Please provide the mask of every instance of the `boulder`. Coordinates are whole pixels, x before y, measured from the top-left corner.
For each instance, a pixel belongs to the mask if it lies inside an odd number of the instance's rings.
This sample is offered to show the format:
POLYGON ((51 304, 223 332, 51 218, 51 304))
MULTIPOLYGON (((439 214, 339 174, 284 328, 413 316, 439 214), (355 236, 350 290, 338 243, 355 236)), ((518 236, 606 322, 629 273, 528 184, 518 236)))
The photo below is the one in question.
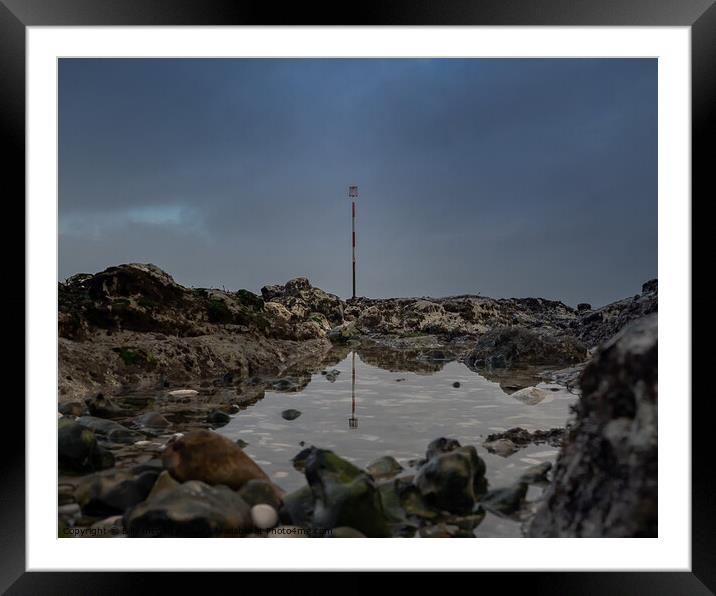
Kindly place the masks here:
MULTIPOLYGON (((162 454, 162 463, 171 475, 180 482, 199 480, 210 485, 225 485, 235 490, 239 490, 250 480, 259 479, 270 483, 270 479, 258 465, 235 443, 227 438, 208 430, 197 430, 170 441, 162 454)), ((282 491, 274 486, 274 490, 280 495, 282 491)))
POLYGON ((464 514, 472 511, 477 497, 486 491, 485 462, 478 456, 474 446, 461 447, 457 441, 443 438, 439 448, 428 449, 427 462, 421 466, 415 479, 415 484, 428 505, 448 512, 464 514))
POLYGON ((314 528, 328 529, 343 526, 348 526, 357 530, 369 537, 388 537, 390 533, 381 502, 380 496, 372 478, 367 474, 331 451, 313 448, 306 462, 305 474, 314 498, 314 510, 312 522, 314 528))
POLYGON ((144 439, 144 435, 137 431, 132 430, 116 422, 107 419, 90 416, 83 416, 77 419, 77 422, 92 430, 101 438, 110 442, 119 443, 130 444, 144 439))
POLYGON ((123 522, 129 536, 136 537, 237 537, 249 532, 253 524, 249 507, 237 493, 226 486, 211 486, 199 480, 188 481, 149 500, 144 501, 125 514, 123 522))
POLYGON ((58 427, 58 454, 59 466, 61 470, 79 472, 85 472, 105 469, 114 466, 114 458, 112 453, 99 445, 94 431, 78 422, 74 422, 64 419, 60 419, 58 427))
POLYGON ((580 381, 582 396, 576 407, 576 419, 565 439, 554 470, 552 483, 545 494, 544 501, 530 525, 529 535, 539 537, 656 537, 658 533, 658 485, 657 416, 658 332, 657 315, 653 314, 632 323, 599 348, 584 370, 580 381))
POLYGON ((378 480, 389 479, 399 474, 403 469, 399 462, 392 456, 384 456, 374 461, 366 467, 366 471, 375 479, 378 480))
POLYGON ((136 476, 126 469, 113 469, 86 476, 80 481, 75 491, 75 497, 85 515, 94 516, 106 516, 123 513, 146 498, 156 481, 158 473, 154 471, 147 471, 136 476))

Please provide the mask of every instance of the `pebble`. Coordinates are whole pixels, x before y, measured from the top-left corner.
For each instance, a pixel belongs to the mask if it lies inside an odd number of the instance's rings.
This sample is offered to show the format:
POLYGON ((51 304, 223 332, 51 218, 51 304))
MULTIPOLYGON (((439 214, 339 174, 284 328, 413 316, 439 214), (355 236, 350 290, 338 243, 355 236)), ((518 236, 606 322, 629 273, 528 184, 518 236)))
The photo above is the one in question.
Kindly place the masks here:
POLYGON ((184 397, 198 395, 198 391, 191 389, 181 389, 177 390, 169 391, 168 395, 175 397, 184 397))
POLYGON ((267 504, 257 504, 251 508, 251 517, 255 527, 259 529, 269 529, 275 526, 278 521, 278 514, 274 508, 267 504))

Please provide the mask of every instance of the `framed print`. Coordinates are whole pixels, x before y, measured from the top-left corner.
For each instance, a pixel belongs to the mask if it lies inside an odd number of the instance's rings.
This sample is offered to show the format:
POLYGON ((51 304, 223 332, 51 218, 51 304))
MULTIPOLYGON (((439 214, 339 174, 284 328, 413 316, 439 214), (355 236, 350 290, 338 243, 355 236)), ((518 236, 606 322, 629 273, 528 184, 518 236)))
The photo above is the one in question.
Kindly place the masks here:
MULTIPOLYGON (((6 446, 2 584, 9 594, 133 589, 155 578, 136 571, 183 571, 182 581, 208 581, 198 571, 521 571, 498 577, 505 583, 606 593, 709 594, 714 590, 713 488, 705 445, 708 399, 692 398, 691 327, 692 196, 710 185, 705 131, 713 108, 716 9, 710 1, 581 3, 527 2, 363 3, 348 22, 330 9, 299 7, 277 14, 254 2, 96 3, 3 0, 0 13, 7 174, 25 208, 10 221, 25 220, 25 442, 14 439, 6 446)), ((13 313, 21 308, 17 291, 8 303, 13 313)))

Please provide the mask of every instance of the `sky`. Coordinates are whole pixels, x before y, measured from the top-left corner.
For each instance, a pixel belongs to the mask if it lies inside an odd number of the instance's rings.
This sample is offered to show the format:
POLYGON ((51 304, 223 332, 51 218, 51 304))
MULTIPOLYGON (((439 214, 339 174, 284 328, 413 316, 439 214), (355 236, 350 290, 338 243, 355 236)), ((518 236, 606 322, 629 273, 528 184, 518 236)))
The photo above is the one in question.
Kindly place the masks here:
POLYGON ((643 282, 657 276, 657 60, 644 59, 60 59, 59 70, 59 279, 128 262, 155 263, 185 286, 252 290, 305 275, 314 285, 347 298, 351 293, 351 209, 346 187, 357 184, 357 295, 375 297, 474 294, 497 297, 539 297, 600 305, 638 293, 643 282))

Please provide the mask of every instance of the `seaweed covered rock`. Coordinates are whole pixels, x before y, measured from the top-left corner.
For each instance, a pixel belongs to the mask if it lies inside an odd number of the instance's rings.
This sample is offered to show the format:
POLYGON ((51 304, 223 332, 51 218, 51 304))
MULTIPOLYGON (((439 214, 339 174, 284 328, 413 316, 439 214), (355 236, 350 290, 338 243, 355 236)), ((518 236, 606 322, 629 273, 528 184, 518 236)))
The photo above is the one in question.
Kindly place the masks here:
POLYGON ((379 492, 372 478, 367 474, 349 462, 341 458, 331 451, 320 449, 313 447, 306 460, 305 474, 314 498, 313 518, 312 523, 315 528, 329 529, 344 526, 354 528, 369 537, 386 537, 391 535, 382 505, 379 492))
POLYGON ((657 537, 657 416, 658 330, 657 315, 653 314, 632 323, 600 348, 584 370, 581 379, 582 397, 576 406, 576 420, 565 439, 553 473, 553 480, 541 506, 531 524, 530 535, 540 537, 657 537))
POLYGON ((93 430, 83 424, 65 419, 60 419, 58 426, 58 452, 59 468, 66 471, 83 472, 105 469, 114 466, 114 458, 111 452, 100 446, 93 430))
POLYGON ((478 455, 474 446, 462 446, 454 439, 438 439, 429 446, 427 454, 427 461, 421 466, 414 482, 426 502, 431 506, 447 512, 464 514, 472 511, 476 501, 486 490, 487 484, 485 477, 485 463, 478 455))

